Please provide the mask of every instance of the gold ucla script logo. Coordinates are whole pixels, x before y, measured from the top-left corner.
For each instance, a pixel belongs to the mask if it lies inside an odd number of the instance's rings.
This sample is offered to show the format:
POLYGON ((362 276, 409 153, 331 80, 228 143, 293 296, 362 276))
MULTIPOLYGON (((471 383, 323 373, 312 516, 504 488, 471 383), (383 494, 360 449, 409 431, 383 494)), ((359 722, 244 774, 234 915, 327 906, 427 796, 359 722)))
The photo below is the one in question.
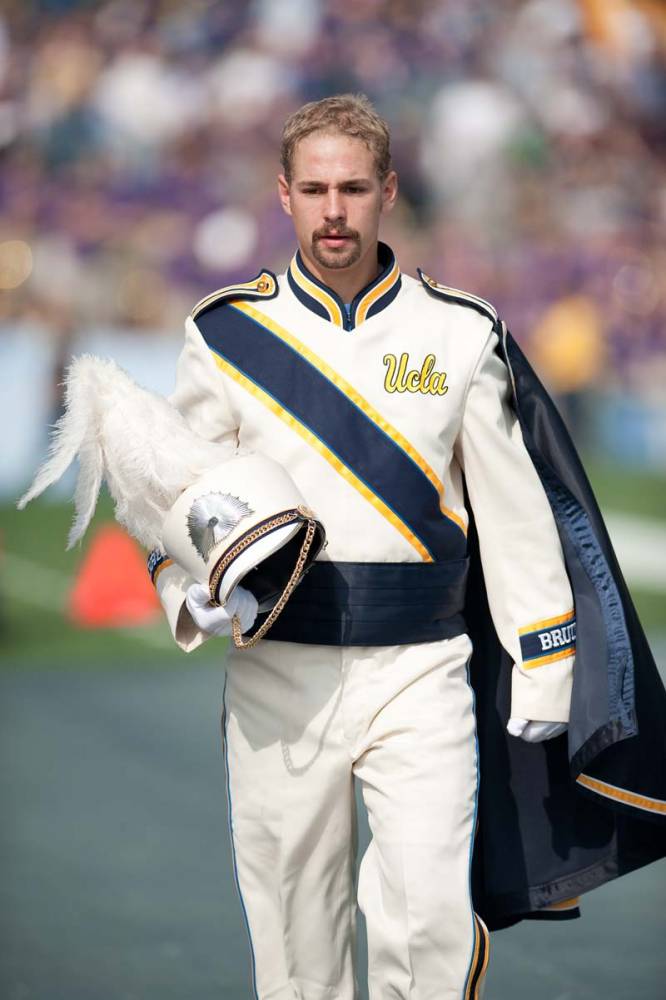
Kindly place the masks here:
POLYGON ((408 370, 409 360, 409 353, 401 353, 399 360, 394 354, 386 354, 382 360, 387 369, 384 384, 385 390, 390 393, 418 392, 435 395, 444 395, 449 391, 446 383, 447 373, 433 370, 436 362, 435 355, 429 353, 425 358, 420 369, 414 369, 408 370))

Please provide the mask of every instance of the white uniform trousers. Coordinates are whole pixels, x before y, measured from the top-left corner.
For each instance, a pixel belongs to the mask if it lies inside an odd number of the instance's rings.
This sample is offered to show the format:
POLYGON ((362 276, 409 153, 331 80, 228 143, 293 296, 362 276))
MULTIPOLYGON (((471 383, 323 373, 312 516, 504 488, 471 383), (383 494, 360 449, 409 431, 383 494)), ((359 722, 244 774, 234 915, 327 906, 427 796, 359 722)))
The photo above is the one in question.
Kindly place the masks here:
POLYGON ((488 962, 488 934, 470 905, 470 862, 476 815, 478 769, 473 694, 466 674, 472 644, 465 634, 450 640, 407 646, 375 647, 335 647, 264 641, 251 650, 229 653, 222 720, 234 869, 251 944, 254 991, 259 1000, 353 1000, 357 995, 355 971, 355 818, 353 775, 359 779, 373 837, 358 870, 358 903, 367 921, 370 1000, 476 1000, 488 962))

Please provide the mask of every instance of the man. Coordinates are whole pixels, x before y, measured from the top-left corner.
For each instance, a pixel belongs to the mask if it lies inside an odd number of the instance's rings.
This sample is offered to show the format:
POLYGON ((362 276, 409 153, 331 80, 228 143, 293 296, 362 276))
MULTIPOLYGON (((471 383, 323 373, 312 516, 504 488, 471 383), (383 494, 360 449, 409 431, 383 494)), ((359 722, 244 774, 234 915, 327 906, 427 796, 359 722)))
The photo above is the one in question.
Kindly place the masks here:
MULTIPOLYGON (((228 653, 223 719, 234 869, 251 944, 255 995, 273 1000, 350 1000, 354 995, 354 775, 360 782, 373 837, 359 871, 358 901, 367 921, 370 997, 448 1000, 479 996, 488 961, 488 929, 473 907, 471 869, 477 819, 479 770, 473 691, 467 675, 472 647, 463 619, 470 519, 473 512, 493 626, 512 662, 508 731, 530 743, 561 735, 569 722, 576 637, 574 600, 550 499, 511 404, 511 372, 500 353, 507 336, 492 306, 474 296, 402 274, 391 250, 377 240, 380 217, 395 205, 399 184, 390 164, 388 129, 365 98, 344 95, 304 106, 287 120, 283 135, 279 199, 294 225, 298 249, 285 275, 268 273, 202 299, 189 319, 172 400, 200 435, 238 448, 269 454, 284 466, 327 528, 328 548, 301 584, 267 638, 250 651, 228 653)), ((212 634, 228 636, 234 611, 246 632, 253 627, 257 603, 242 589, 225 609, 210 606, 207 591, 157 555, 151 562, 154 578, 176 640, 188 651, 212 634)), ((534 905, 533 897, 503 911, 521 913, 565 900, 571 880, 534 905)), ((495 665, 487 658, 488 683, 495 683, 495 665)))

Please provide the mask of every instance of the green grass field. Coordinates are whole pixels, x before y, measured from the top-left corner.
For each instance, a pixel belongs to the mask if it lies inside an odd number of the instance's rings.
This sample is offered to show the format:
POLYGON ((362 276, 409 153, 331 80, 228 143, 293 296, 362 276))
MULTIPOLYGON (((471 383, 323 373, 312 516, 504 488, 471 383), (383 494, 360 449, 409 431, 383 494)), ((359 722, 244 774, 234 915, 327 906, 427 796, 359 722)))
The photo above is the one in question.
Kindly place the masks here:
POLYGON ((109 497, 105 495, 101 498, 92 524, 82 542, 69 552, 64 550, 73 510, 71 504, 36 501, 22 512, 9 505, 0 505, 0 528, 3 554, 0 558, 0 662, 5 668, 33 662, 43 667, 86 664, 92 668, 114 665, 119 669, 141 662, 152 663, 160 667, 176 666, 210 657, 210 652, 202 649, 186 655, 173 643, 165 620, 159 615, 153 624, 134 629, 82 629, 70 622, 65 611, 69 592, 96 528, 113 519, 113 507, 109 497))
MULTIPOLYGON (((65 503, 34 502, 23 513, 6 504, 0 507, 0 662, 5 669, 33 663, 43 666, 87 663, 90 667, 114 665, 119 669, 144 661, 162 667, 196 664, 210 658, 210 649, 205 647, 186 656, 172 642, 166 623, 159 616, 153 624, 136 629, 82 630, 69 622, 65 613, 68 593, 96 527, 112 518, 112 506, 108 496, 102 496, 93 524, 82 544, 70 552, 65 552, 65 543, 72 516, 72 505, 65 503)), ((614 467, 588 461, 587 468, 603 510, 666 522, 665 504, 666 478, 653 474, 621 471, 614 467)), ((666 630, 666 591, 631 588, 643 622, 649 631, 666 630)))

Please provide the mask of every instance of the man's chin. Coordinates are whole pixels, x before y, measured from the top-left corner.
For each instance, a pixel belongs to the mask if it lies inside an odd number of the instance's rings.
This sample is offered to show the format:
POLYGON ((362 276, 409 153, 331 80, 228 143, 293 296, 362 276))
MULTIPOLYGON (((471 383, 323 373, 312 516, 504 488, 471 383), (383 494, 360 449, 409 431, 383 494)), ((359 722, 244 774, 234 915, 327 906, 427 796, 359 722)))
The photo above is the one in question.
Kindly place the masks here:
POLYGON ((354 243, 351 247, 342 248, 339 250, 325 248, 317 240, 312 246, 312 255, 319 265, 325 268, 333 270, 341 269, 349 267, 355 264, 360 258, 360 247, 358 243, 354 243))

